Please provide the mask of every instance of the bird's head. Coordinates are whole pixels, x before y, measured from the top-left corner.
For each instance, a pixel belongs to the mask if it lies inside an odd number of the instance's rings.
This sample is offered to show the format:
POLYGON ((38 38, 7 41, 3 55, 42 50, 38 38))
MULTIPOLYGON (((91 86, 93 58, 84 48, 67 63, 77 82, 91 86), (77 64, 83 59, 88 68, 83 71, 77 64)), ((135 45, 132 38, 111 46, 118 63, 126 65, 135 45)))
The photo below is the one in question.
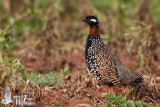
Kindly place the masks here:
POLYGON ((99 26, 99 22, 97 18, 97 17, 89 15, 90 16, 87 16, 81 20, 89 24, 91 28, 92 27, 95 26, 99 26))

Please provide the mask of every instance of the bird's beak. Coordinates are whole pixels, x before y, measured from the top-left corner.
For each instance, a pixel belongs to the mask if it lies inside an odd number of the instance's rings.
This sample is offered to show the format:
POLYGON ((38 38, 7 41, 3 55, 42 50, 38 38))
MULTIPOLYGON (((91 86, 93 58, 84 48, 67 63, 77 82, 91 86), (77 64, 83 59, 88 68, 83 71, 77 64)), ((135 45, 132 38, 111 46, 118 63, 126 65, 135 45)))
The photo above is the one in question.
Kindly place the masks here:
POLYGON ((81 21, 87 22, 86 18, 83 18, 81 21))

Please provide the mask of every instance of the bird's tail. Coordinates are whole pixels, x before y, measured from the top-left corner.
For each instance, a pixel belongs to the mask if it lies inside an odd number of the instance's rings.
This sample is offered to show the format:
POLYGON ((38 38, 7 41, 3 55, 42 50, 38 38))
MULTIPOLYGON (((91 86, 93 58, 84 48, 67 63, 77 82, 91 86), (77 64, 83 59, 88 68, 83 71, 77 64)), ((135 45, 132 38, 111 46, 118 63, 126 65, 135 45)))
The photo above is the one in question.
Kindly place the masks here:
POLYGON ((138 86, 143 82, 143 78, 139 77, 141 78, 136 78, 135 80, 130 82, 129 85, 134 86, 132 87, 137 87, 138 86))
POLYGON ((123 72, 120 77, 121 77, 121 80, 125 82, 127 84, 132 85, 130 86, 136 87, 143 83, 143 77, 142 73, 128 70, 129 69, 125 69, 124 71, 123 69, 123 72), (123 75, 122 76, 122 74, 123 74, 123 75))
POLYGON ((139 72, 131 71, 127 71, 131 73, 128 74, 128 78, 130 78, 128 82, 129 82, 129 86, 130 84, 131 86, 136 87, 140 85, 143 81, 143 75, 139 72))

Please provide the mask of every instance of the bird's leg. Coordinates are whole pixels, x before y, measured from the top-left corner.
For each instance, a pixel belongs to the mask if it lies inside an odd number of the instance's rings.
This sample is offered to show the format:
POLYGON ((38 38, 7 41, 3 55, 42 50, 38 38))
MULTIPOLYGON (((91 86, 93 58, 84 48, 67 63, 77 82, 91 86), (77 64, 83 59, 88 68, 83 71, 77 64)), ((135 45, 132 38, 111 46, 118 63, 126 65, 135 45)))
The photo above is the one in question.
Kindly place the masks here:
POLYGON ((113 92, 113 87, 106 86, 106 93, 113 93, 114 91, 113 92))
POLYGON ((109 93, 109 86, 106 86, 106 93, 109 93))
POLYGON ((113 88, 115 87, 110 87, 109 89, 109 93, 114 93, 114 92, 113 88))

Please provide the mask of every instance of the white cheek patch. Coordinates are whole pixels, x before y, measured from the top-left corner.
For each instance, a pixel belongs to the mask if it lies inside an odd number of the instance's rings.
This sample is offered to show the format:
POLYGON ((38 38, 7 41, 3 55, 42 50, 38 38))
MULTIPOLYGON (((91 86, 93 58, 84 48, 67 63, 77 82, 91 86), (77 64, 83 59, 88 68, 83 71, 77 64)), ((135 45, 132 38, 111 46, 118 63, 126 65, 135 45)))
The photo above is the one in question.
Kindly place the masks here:
POLYGON ((96 19, 92 19, 89 21, 96 22, 98 21, 96 19))

